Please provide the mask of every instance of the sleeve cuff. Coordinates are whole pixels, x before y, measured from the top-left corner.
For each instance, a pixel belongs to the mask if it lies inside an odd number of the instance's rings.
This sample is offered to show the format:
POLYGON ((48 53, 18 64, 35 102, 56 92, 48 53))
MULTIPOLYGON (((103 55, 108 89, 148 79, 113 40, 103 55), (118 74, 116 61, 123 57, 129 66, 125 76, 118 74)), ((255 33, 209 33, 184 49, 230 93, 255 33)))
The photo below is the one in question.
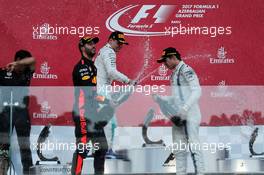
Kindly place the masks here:
POLYGON ((184 104, 182 108, 186 111, 189 111, 189 107, 190 108, 187 104, 184 104))
POLYGON ((124 83, 128 84, 130 81, 131 80, 127 78, 124 82, 123 80, 124 83))

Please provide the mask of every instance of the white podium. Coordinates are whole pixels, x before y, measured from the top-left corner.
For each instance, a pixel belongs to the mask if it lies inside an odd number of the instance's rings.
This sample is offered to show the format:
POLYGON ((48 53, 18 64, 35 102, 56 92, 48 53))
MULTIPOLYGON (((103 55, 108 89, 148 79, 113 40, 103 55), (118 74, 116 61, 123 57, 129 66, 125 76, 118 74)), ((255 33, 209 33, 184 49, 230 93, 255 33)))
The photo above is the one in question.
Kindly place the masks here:
POLYGON ((249 158, 245 159, 228 159, 218 160, 218 172, 224 172, 241 173, 258 173, 264 174, 264 159, 254 158, 249 158))
MULTIPOLYGON (((121 159, 106 159, 105 162, 105 174, 126 174, 131 172, 131 168, 130 165, 131 165, 130 161, 126 161, 121 159)), ((92 158, 86 158, 83 163, 83 165, 82 174, 87 175, 94 174, 93 160, 95 160, 92 158)))

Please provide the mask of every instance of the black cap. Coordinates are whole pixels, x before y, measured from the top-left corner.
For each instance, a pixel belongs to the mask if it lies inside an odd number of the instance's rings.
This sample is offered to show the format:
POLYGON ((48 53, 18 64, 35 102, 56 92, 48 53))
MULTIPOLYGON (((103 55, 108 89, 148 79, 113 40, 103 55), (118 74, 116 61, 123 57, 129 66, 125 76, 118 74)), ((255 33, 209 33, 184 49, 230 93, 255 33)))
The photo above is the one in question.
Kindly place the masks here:
POLYGON ((87 37, 82 37, 79 42, 79 47, 81 47, 85 45, 85 44, 91 42, 92 40, 95 44, 99 42, 99 38, 98 37, 94 37, 86 36, 87 37))
POLYGON ((179 59, 180 59, 180 55, 178 51, 174 48, 173 47, 169 47, 165 49, 164 49, 161 56, 157 61, 159 63, 161 63, 165 61, 167 57, 171 57, 169 56, 174 55, 179 59))
POLYGON ((116 40, 121 43, 124 44, 128 45, 128 44, 125 40, 124 33, 119 31, 115 31, 114 33, 113 31, 109 37, 109 39, 112 39, 116 40))
POLYGON ((25 50, 20 50, 16 52, 15 55, 14 59, 15 61, 23 59, 28 57, 32 57, 31 53, 29 51, 25 50))

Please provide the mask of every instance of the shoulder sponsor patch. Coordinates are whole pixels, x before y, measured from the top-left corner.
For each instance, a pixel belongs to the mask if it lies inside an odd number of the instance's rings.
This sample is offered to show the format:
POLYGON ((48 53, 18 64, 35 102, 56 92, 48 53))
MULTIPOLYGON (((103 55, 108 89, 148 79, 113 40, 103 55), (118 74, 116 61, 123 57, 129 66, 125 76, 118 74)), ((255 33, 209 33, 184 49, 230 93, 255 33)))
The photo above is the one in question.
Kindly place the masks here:
POLYGON ((85 72, 89 69, 85 68, 81 68, 83 69, 79 69, 79 71, 80 73, 85 72))
POLYGON ((115 53, 111 53, 111 52, 107 55, 111 58, 115 58, 116 56, 116 54, 115 53))
POLYGON ((92 82, 92 83, 96 84, 97 82, 96 77, 93 77, 92 82))
POLYGON ((186 78, 187 81, 191 81, 195 79, 195 75, 194 71, 190 68, 186 68, 188 69, 185 69, 183 73, 185 78, 186 78))
POLYGON ((82 80, 87 80, 91 77, 87 75, 88 76, 84 76, 83 75, 82 80))

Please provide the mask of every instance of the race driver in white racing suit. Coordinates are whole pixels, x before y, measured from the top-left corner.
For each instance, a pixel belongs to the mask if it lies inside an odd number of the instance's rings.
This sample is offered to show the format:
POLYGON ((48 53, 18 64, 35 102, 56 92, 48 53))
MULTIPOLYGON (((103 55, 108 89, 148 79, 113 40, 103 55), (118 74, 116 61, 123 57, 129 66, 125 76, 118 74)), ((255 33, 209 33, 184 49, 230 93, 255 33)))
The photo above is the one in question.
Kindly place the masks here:
MULTIPOLYGON (((111 33, 109 37, 108 42, 103 48, 101 48, 95 61, 95 65, 97 69, 97 91, 98 95, 100 95, 104 96, 108 99, 112 99, 111 98, 112 93, 108 90, 112 88, 111 87, 113 80, 114 80, 127 84, 132 84, 135 82, 131 80, 127 77, 127 76, 117 70, 116 65, 116 53, 118 53, 125 43, 125 45, 129 45, 128 44, 125 40, 124 34, 122 32, 116 31, 111 33)), ((114 115, 110 122, 106 125, 105 129, 105 133, 108 140, 107 139, 108 142, 109 150, 106 156, 108 158, 116 158, 114 153, 112 149, 113 145, 114 135, 116 126, 117 128, 117 123, 116 118, 114 115)))
MULTIPOLYGON (((203 174, 204 170, 204 163, 203 158, 202 151, 198 145, 200 144, 199 135, 199 128, 201 120, 201 114, 198 102, 201 95, 201 89, 198 78, 196 74, 192 68, 186 64, 181 60, 181 54, 174 48, 171 47, 164 49, 161 58, 156 62, 163 63, 168 69, 173 70, 171 77, 171 84, 172 92, 171 96, 159 96, 168 102, 168 103, 175 107, 179 111, 174 115, 180 117, 184 121, 182 126, 175 124, 172 128, 172 132, 173 144, 177 144, 179 148, 181 143, 186 145, 186 149, 174 149, 173 150, 176 160, 176 171, 177 175, 181 175, 186 174, 187 168, 187 148, 190 151, 192 158, 195 171, 195 174, 203 174)), ((152 96, 156 102, 157 100, 157 95, 152 96)))

